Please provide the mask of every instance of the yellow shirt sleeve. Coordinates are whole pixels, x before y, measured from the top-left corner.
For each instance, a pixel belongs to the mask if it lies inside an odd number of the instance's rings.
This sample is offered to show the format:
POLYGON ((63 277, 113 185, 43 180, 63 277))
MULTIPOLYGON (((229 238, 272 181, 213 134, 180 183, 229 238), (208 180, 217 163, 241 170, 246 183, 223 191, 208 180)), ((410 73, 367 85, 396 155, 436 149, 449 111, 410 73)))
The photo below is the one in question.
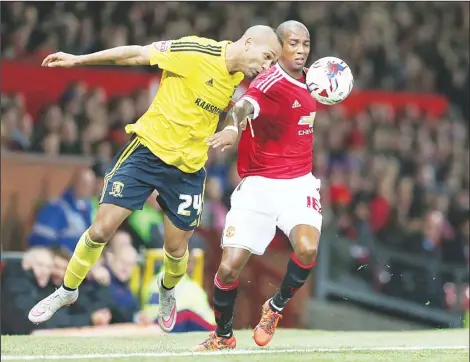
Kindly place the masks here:
POLYGON ((189 75, 192 72, 194 64, 194 55, 191 47, 182 48, 179 46, 180 40, 170 40, 166 41, 161 41, 151 44, 150 49, 150 64, 153 66, 158 65, 159 68, 179 75, 185 77, 189 75))

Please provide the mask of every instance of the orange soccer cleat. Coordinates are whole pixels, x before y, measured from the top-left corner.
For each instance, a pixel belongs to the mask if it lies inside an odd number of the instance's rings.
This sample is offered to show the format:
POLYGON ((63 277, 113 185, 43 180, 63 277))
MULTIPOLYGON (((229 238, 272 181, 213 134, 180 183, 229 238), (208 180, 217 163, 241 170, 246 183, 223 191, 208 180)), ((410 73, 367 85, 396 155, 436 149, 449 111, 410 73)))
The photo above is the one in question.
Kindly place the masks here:
POLYGON ((199 351, 210 351, 226 349, 234 349, 236 346, 236 340, 233 334, 230 338, 221 337, 217 336, 215 332, 211 332, 209 337, 199 344, 192 348, 192 351, 196 352, 199 351))
POLYGON ((270 300, 265 302, 262 308, 262 312, 260 321, 254 330, 253 338, 258 346, 266 346, 271 340, 275 332, 278 323, 282 317, 281 314, 272 310, 269 304, 270 300))

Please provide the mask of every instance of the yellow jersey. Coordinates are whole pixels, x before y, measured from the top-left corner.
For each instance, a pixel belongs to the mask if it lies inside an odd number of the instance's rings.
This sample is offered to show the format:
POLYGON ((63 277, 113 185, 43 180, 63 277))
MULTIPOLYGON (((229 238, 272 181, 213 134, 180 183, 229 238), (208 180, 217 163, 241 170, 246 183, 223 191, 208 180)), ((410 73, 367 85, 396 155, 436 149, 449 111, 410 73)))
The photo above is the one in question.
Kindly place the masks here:
POLYGON ((178 40, 156 42, 150 46, 150 65, 157 65, 162 69, 163 73, 158 91, 147 112, 135 123, 126 126, 126 133, 135 133, 143 145, 164 162, 174 166, 186 173, 194 173, 203 167, 207 159, 208 146, 206 144, 206 138, 215 133, 219 119, 219 115, 228 105, 237 87, 244 78, 243 73, 230 74, 227 69, 225 60, 226 48, 230 41, 219 42, 209 39, 189 35, 178 40))

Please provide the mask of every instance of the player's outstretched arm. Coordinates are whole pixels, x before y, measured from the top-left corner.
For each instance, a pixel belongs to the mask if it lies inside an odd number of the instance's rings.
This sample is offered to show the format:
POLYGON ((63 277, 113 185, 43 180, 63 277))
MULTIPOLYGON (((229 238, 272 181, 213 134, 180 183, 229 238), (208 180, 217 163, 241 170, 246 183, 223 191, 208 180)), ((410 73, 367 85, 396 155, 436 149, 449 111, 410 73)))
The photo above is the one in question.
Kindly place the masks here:
POLYGON ((43 61, 42 66, 47 67, 65 67, 65 68, 77 66, 100 65, 120 65, 124 66, 135 65, 150 65, 150 55, 149 46, 144 46, 133 45, 129 46, 122 46, 84 55, 76 55, 60 52, 49 55, 43 61))
POLYGON ((210 137, 206 141, 207 145, 213 148, 222 147, 222 152, 235 144, 238 138, 239 130, 245 130, 247 122, 250 122, 254 114, 254 108, 252 104, 246 100, 242 99, 235 104, 229 111, 224 121, 224 129, 210 137))

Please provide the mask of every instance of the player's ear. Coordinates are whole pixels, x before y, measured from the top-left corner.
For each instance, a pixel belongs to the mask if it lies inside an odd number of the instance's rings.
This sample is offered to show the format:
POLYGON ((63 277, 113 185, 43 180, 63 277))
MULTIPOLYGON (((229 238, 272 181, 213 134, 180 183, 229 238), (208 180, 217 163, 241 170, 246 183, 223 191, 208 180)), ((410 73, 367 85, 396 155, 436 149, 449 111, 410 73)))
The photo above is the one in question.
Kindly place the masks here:
POLYGON ((245 42, 244 46, 245 44, 245 51, 248 51, 250 47, 251 47, 253 43, 253 39, 251 38, 246 38, 245 42))

